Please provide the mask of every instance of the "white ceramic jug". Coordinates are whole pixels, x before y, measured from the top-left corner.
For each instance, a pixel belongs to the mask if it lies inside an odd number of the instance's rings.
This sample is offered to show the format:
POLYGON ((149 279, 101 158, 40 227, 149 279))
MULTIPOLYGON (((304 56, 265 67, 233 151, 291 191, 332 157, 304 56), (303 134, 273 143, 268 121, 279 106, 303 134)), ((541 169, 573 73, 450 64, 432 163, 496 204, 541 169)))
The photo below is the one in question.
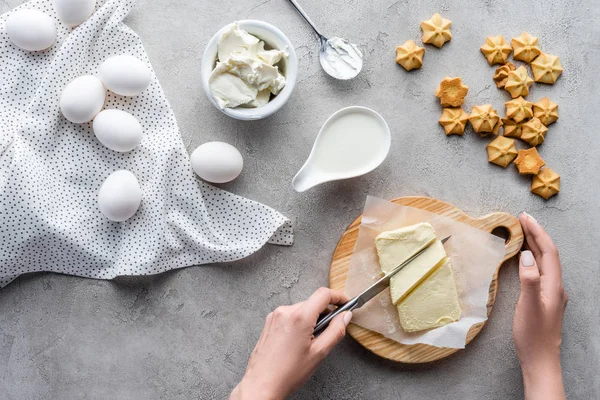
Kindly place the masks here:
POLYGON ((391 138, 390 130, 386 122, 380 114, 368 108, 356 106, 341 109, 332 115, 322 127, 316 139, 308 159, 293 179, 292 184, 294 189, 298 192, 302 192, 319 184, 330 181, 351 178, 365 174, 377 168, 386 158, 390 148, 391 138))

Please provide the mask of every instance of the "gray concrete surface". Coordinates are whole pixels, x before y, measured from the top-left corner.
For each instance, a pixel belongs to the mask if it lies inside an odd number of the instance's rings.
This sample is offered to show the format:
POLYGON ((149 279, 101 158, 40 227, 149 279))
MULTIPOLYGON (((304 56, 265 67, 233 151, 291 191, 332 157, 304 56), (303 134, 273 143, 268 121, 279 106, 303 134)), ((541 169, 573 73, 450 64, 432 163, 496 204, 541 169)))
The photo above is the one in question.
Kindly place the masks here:
MULTIPOLYGON (((168 0, 142 0, 127 21, 140 35, 176 115, 188 151, 207 140, 225 140, 237 146, 245 157, 245 171, 226 189, 273 206, 296 221, 296 244, 290 248, 269 246, 245 260, 229 265, 194 267, 151 277, 99 281, 51 274, 26 275, 0 291, 0 398, 9 399, 224 399, 243 374, 248 357, 258 337, 266 314, 278 305, 299 301, 327 282, 329 261, 334 247, 345 227, 360 213, 367 194, 388 198, 406 195, 426 195, 443 199, 476 216, 495 211, 530 212, 548 229, 561 251, 565 283, 570 299, 564 325, 563 368, 569 399, 600 399, 600 353, 598 292, 600 288, 600 211, 598 206, 600 159, 598 136, 598 65, 600 61, 600 6, 595 1, 519 1, 307 0, 301 2, 327 34, 344 35, 360 45, 365 54, 365 71, 351 82, 334 82, 320 70, 316 40, 308 27, 285 0, 210 1, 168 0), (560 56, 566 71, 555 86, 534 86, 530 100, 547 95, 560 104, 560 121, 551 127, 540 154, 562 177, 562 193, 548 202, 528 193, 529 180, 520 178, 512 167, 505 171, 486 162, 485 141, 474 135, 446 138, 436 122, 441 111, 432 93, 443 76, 461 75, 470 87, 466 107, 487 102, 502 110, 508 94, 495 88, 491 78, 493 72, 478 50, 487 35, 517 36, 523 29, 539 36, 543 50, 560 56), (280 27, 295 44, 300 60, 298 85, 288 105, 270 119, 245 124, 228 119, 208 102, 201 89, 199 70, 201 52, 212 34, 225 24, 241 18, 263 19, 280 27), (331 113, 348 104, 373 107, 386 118, 393 132, 392 152, 386 162, 375 172, 351 181, 328 184, 302 194, 294 193, 289 182, 308 154, 320 126, 331 113), (427 45, 423 70, 407 73, 394 63, 394 47, 408 39, 420 39, 419 23, 437 11, 453 21, 453 40, 440 50, 427 45)), ((521 399, 523 386, 511 336, 513 311, 519 293, 516 263, 510 261, 501 269, 498 302, 484 331, 466 350, 432 365, 406 366, 381 360, 347 337, 294 399, 521 399)), ((0 1, 0 13, 22 2, 18 0, 0 1)))

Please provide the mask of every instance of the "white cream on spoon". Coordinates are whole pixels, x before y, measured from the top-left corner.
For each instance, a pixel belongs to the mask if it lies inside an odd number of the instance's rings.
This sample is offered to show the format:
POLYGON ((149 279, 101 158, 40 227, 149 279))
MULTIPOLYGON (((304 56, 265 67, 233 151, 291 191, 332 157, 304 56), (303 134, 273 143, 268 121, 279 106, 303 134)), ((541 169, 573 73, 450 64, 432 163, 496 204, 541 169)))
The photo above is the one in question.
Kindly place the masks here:
POLYGON ((336 37, 327 40, 324 46, 324 50, 320 55, 320 62, 324 70, 330 75, 338 79, 345 80, 353 78, 358 75, 362 68, 363 62, 362 54, 356 45, 349 42, 348 40, 336 37))
POLYGON ((335 37, 328 39, 323 35, 320 32, 309 17, 295 0, 289 0, 292 4, 308 23, 318 36, 321 42, 320 62, 323 69, 331 76, 337 79, 344 80, 353 78, 359 74, 362 69, 363 63, 363 55, 356 45, 351 43, 346 39, 335 37))
POLYGON ((319 132, 308 160, 293 179, 292 184, 296 192, 302 192, 317 185, 328 181, 351 178, 365 174, 377 168, 386 158, 390 148, 391 138, 389 127, 381 115, 368 108, 355 106, 341 109, 332 115, 325 123, 319 132))

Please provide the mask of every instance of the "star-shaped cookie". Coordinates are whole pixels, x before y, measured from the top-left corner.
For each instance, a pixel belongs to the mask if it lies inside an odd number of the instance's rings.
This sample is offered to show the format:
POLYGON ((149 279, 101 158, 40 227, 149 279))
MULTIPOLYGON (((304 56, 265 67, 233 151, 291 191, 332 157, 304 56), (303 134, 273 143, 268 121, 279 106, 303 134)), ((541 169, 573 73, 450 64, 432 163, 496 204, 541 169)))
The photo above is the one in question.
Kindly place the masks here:
POLYGON ((540 196, 547 200, 551 197, 559 193, 560 189, 560 176, 551 169, 549 168, 544 168, 543 170, 533 177, 531 185, 531 192, 540 196))
POLYGON ((553 85, 563 72, 563 69, 558 56, 547 54, 543 52, 531 62, 531 67, 534 78, 534 81, 553 85))
POLYGON ((497 68, 493 76, 493 80, 498 88, 504 88, 506 83, 508 79, 508 73, 515 70, 516 68, 514 64, 508 61, 507 63, 497 68))
POLYGON ((484 45, 480 49, 488 61, 489 65, 500 64, 506 64, 508 57, 512 51, 512 47, 508 44, 502 35, 497 36, 489 36, 487 37, 484 45))
POLYGON ((521 175, 534 175, 538 174, 540 170, 545 164, 543 160, 540 156, 535 147, 525 150, 519 150, 518 155, 514 162, 518 170, 521 175))
POLYGON ((518 123, 529 119, 533 117, 533 112, 532 108, 533 104, 521 97, 505 102, 506 112, 506 117, 511 119, 518 123))
POLYGON ((460 77, 450 78, 452 77, 445 77, 440 83, 440 85, 436 91, 436 95, 440 100, 441 105, 444 107, 458 107, 462 105, 468 92, 468 86, 464 85, 460 77))
POLYGON ((522 32, 521 36, 516 37, 511 40, 512 47, 514 51, 513 58, 517 60, 523 61, 529 63, 535 59, 540 53, 539 41, 537 37, 533 36, 526 32, 522 32))
POLYGON ((503 136, 498 136, 491 142, 486 146, 486 148, 488 155, 488 161, 492 163, 496 164, 505 168, 515 159, 517 155, 517 151, 514 140, 507 138, 503 136))
POLYGON ((456 134, 459 135, 463 135, 469 116, 462 108, 444 108, 441 118, 439 120, 440 125, 442 125, 445 131, 446 135, 456 134))
POLYGON ((424 43, 432 44, 437 47, 440 48, 453 37, 450 31, 451 21, 442 17, 437 12, 428 20, 421 22, 421 28, 423 32, 422 37, 423 44, 424 43))
POLYGON ((486 104, 479 106, 474 106, 471 113, 469 117, 469 121, 473 127, 474 131, 478 133, 492 133, 494 129, 498 123, 500 119, 496 110, 493 109, 491 104, 486 104))
POLYGON ((403 44, 397 47, 396 48, 396 62, 408 71, 413 69, 417 69, 422 67, 424 52, 424 48, 417 46, 413 40, 408 40, 403 44))
POLYGON ((503 123, 503 135, 510 138, 521 139, 522 123, 517 123, 513 120, 508 118, 504 118, 501 120, 503 123))
POLYGON ((512 98, 516 98, 520 96, 527 96, 529 93, 529 87, 533 84, 533 80, 528 74, 527 69, 523 66, 521 66, 515 70, 508 73, 507 81, 504 88, 510 93, 512 98))
POLYGON ((543 124, 547 126, 555 122, 559 118, 558 113, 558 104, 551 101, 548 97, 545 97, 533 104, 533 116, 540 119, 543 124))
POLYGON ((545 135, 549 129, 537 118, 535 117, 530 120, 522 125, 521 138, 532 146, 536 146, 543 143, 545 139, 545 135))

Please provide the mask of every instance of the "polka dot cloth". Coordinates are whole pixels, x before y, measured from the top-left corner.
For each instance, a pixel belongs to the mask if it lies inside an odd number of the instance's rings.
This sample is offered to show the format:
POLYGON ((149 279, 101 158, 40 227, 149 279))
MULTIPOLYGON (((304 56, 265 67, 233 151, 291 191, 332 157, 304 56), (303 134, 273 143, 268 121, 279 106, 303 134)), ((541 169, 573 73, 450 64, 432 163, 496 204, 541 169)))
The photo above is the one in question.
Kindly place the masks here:
POLYGON ((129 154, 113 152, 97 142, 90 123, 77 125, 67 121, 59 111, 59 98, 63 89, 72 79, 85 74, 96 74, 101 63, 110 56, 129 53, 150 64, 139 37, 121 21, 134 5, 131 0, 109 0, 100 3, 94 14, 80 26, 72 30, 58 21, 51 0, 34 0, 20 7, 40 9, 56 20, 58 39, 56 45, 45 51, 33 53, 21 50, 8 41, 4 22, 10 13, 0 16, 0 288, 25 272, 49 271, 107 280, 120 275, 146 275, 186 266, 236 260, 254 253, 267 242, 289 246, 293 239, 290 221, 275 210, 201 182, 194 175, 172 111, 156 78, 141 96, 122 97, 109 93, 106 108, 117 108, 135 115, 143 126, 145 135, 140 146, 129 154), (111 222, 100 213, 97 203, 98 191, 103 181, 117 169, 131 170, 139 180, 143 194, 142 204, 135 216, 123 223, 111 222))

